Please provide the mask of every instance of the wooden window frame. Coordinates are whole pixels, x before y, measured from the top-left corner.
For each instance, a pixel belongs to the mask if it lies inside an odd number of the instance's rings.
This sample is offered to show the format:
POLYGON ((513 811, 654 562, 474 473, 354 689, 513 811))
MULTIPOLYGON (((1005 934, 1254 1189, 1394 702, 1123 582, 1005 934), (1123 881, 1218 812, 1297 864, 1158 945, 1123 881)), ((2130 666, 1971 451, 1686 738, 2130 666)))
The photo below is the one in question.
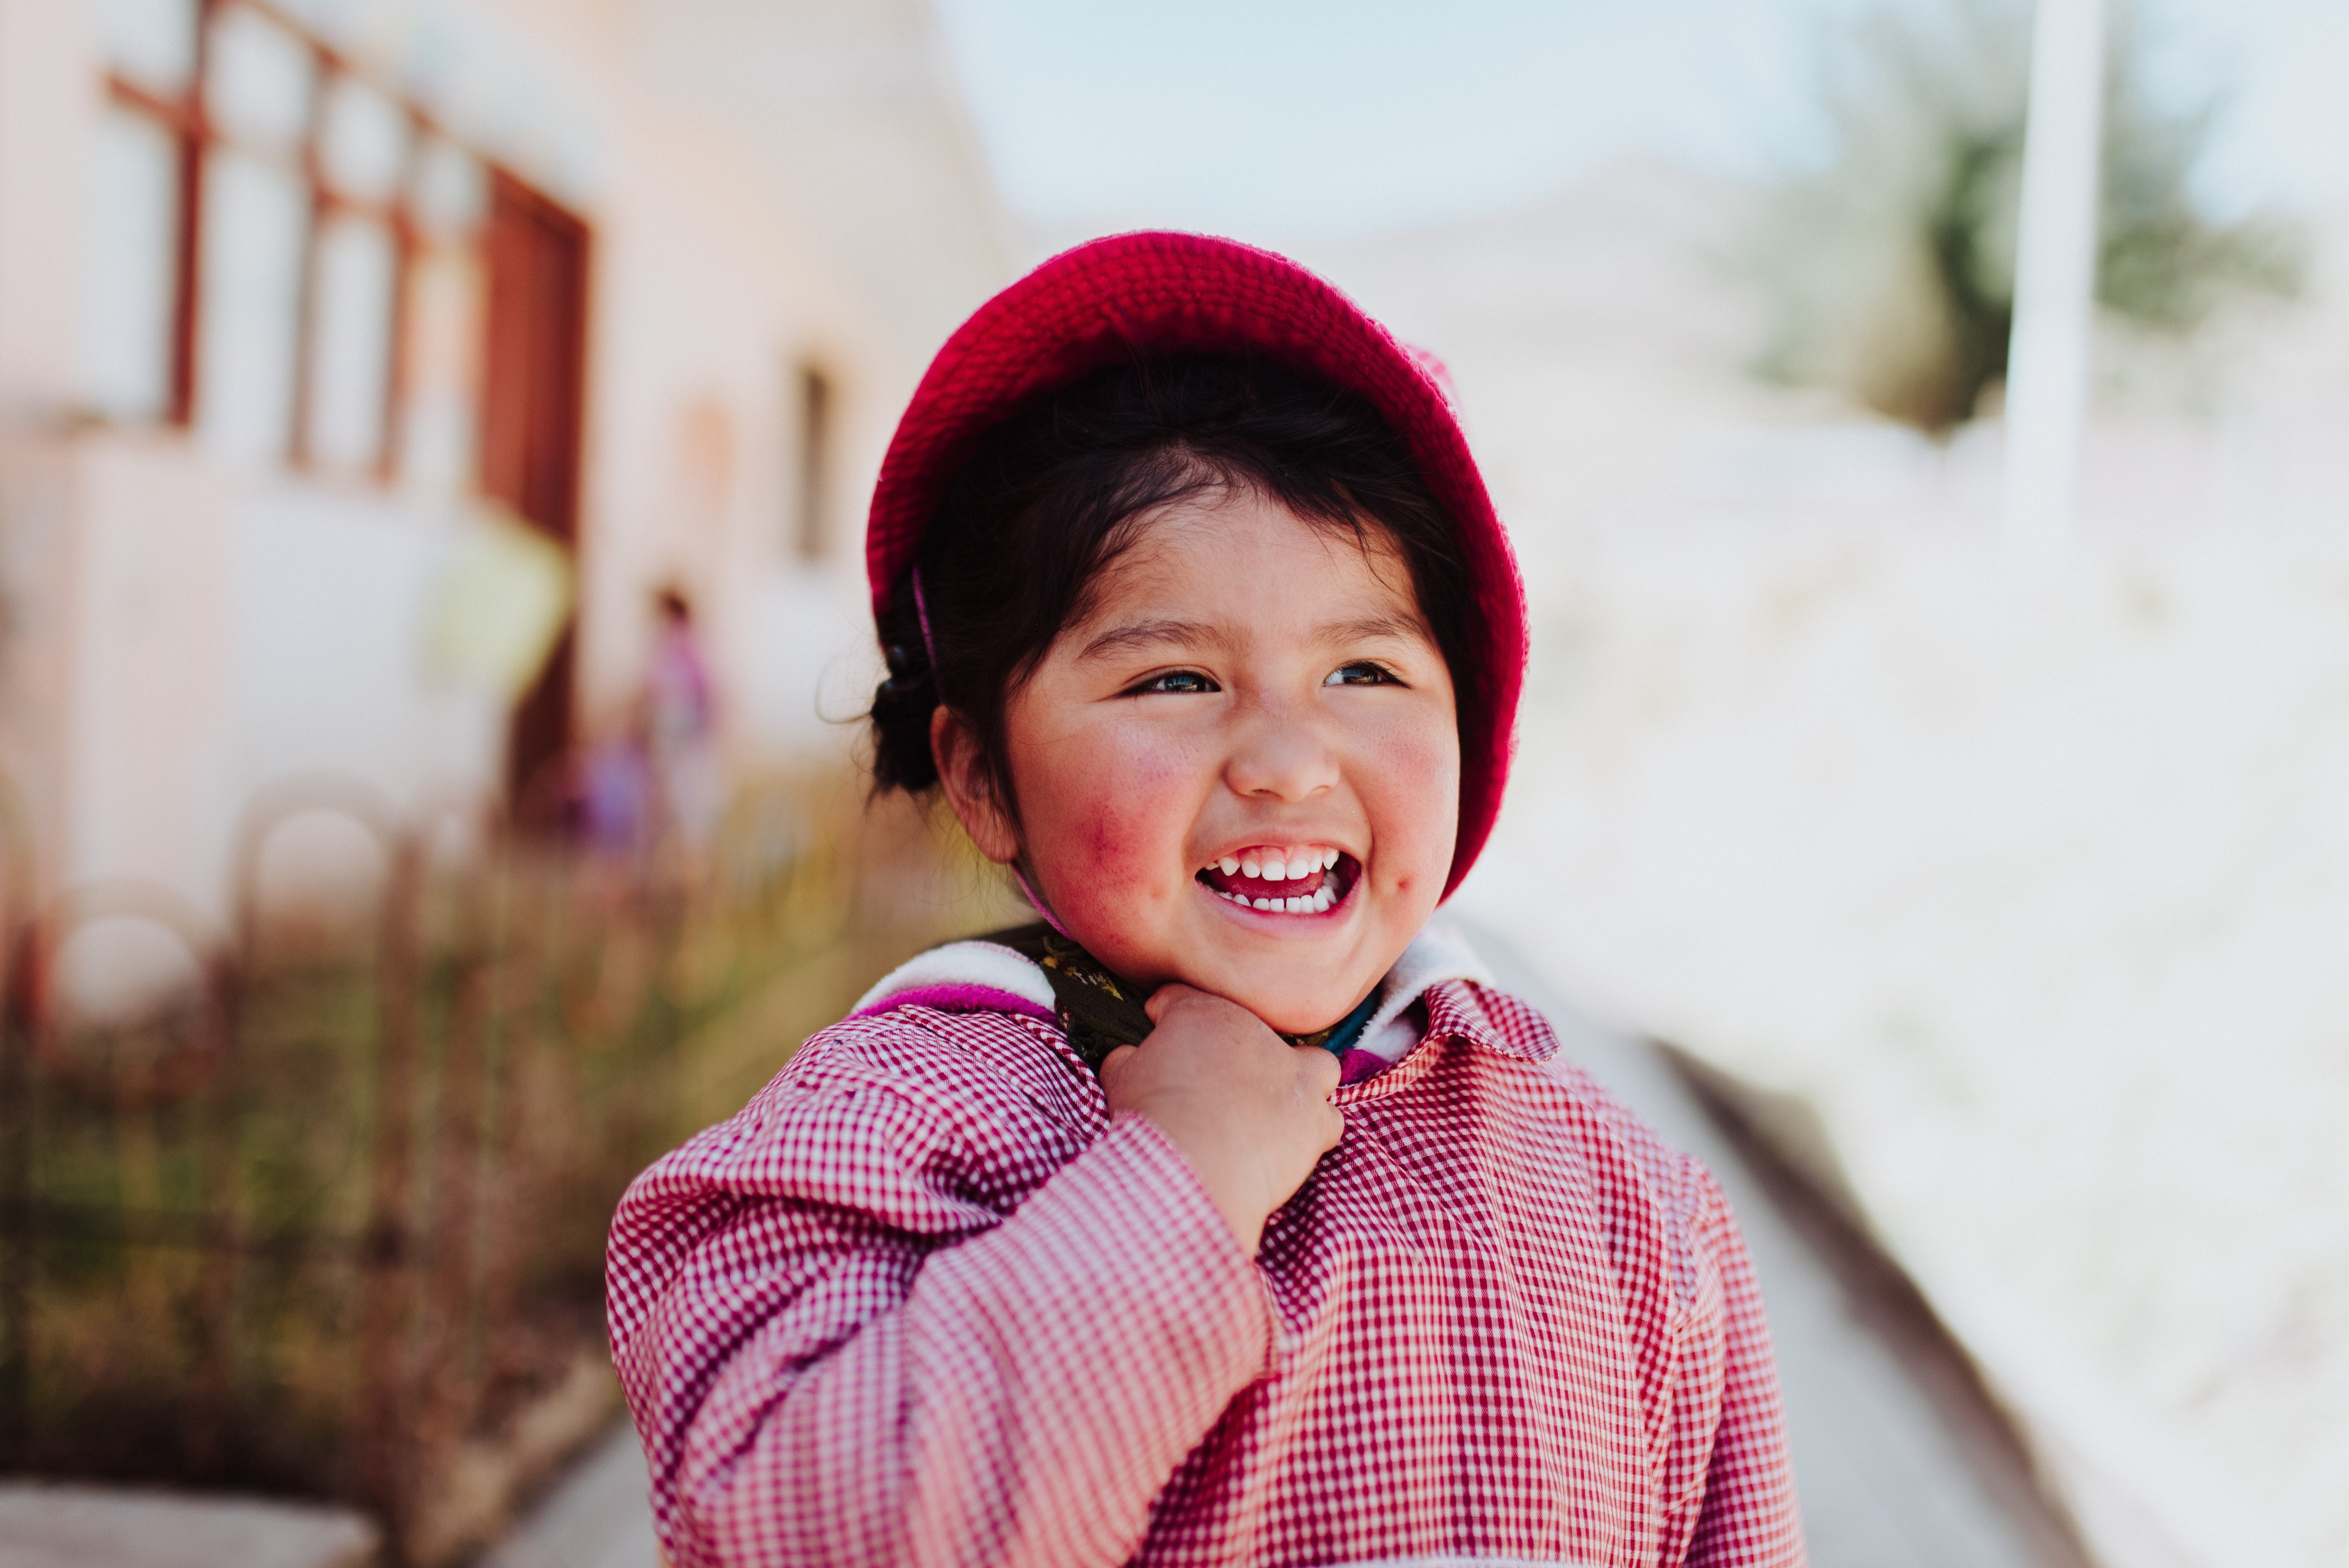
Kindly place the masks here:
MULTIPOLYGON (((308 211, 302 244, 291 416, 281 458, 297 472, 316 469, 310 425, 318 300, 319 243, 329 220, 341 212, 362 215, 387 223, 394 250, 383 409, 371 479, 387 486, 397 480, 408 401, 411 292, 423 232, 411 202, 418 160, 429 140, 446 142, 477 161, 483 170, 485 212, 489 187, 500 180, 534 190, 509 168, 455 134, 420 106, 323 39, 272 0, 196 0, 191 63, 185 89, 176 97, 164 97, 109 68, 104 82, 111 103, 156 122, 172 138, 177 150, 179 207, 174 258, 167 392, 162 424, 190 429, 196 424, 202 339, 204 201, 207 166, 215 149, 240 145, 209 112, 213 29, 220 16, 239 7, 262 17, 297 41, 312 57, 316 72, 305 119, 295 173, 307 188, 308 211), (381 204, 356 201, 335 190, 324 165, 321 143, 324 111, 336 83, 358 81, 386 98, 409 123, 409 140, 391 200, 381 204)), ((486 240, 478 233, 470 242, 480 252, 486 240)))
MULTIPOLYGON (((159 122, 176 140, 180 200, 165 424, 187 430, 198 422, 205 173, 214 150, 240 145, 209 114, 213 27, 224 13, 240 6, 275 25, 308 50, 316 65, 296 164, 310 198, 300 260, 292 409, 282 458, 295 471, 316 470, 310 428, 322 233, 336 213, 356 212, 388 224, 394 257, 383 407, 373 480, 387 486, 397 482, 409 395, 412 294, 425 232, 412 204, 419 160, 429 141, 442 142, 473 160, 482 170, 481 211, 466 243, 482 271, 481 359, 475 390, 477 445, 471 488, 574 553, 577 550, 593 234, 586 222, 349 59, 270 0, 196 0, 194 54, 185 92, 167 98, 109 69, 105 81, 113 102, 159 122), (357 202, 334 189, 323 162, 322 119, 336 84, 347 77, 378 91, 409 120, 409 139, 390 201, 357 202)), ((577 624, 574 617, 509 721, 507 769, 509 799, 522 799, 534 776, 570 745, 577 624)))
POLYGON ((790 557, 801 566, 822 565, 835 553, 831 512, 841 398, 838 380, 824 359, 811 355, 796 361, 791 379, 798 470, 793 490, 790 540, 790 557))

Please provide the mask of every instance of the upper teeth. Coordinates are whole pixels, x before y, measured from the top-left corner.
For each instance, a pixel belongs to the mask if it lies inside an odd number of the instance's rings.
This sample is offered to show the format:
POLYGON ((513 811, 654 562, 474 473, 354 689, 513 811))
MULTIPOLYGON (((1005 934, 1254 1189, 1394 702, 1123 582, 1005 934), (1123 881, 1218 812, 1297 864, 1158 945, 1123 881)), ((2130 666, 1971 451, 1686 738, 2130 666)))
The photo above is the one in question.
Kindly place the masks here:
POLYGON ((1236 874, 1272 881, 1300 880, 1314 872, 1333 869, 1341 853, 1335 848, 1305 848, 1284 850, 1276 857, 1257 858, 1226 855, 1219 859, 1216 866, 1227 875, 1236 874))

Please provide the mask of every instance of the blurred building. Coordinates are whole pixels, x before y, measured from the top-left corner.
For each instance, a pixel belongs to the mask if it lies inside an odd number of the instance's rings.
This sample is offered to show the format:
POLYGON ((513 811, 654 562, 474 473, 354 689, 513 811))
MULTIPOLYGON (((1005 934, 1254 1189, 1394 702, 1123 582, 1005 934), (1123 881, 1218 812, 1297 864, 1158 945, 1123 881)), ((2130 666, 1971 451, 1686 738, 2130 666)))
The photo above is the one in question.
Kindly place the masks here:
POLYGON ((655 634, 654 593, 673 584, 693 602, 718 689, 725 758, 737 770, 841 747, 812 691, 851 707, 864 618, 856 504, 926 354, 1006 273, 995 207, 918 0, 0 0, 0 759, 45 889, 123 877, 158 882, 217 913, 241 811, 258 790, 302 775, 357 779, 405 814, 512 794, 570 743, 621 723, 655 634))

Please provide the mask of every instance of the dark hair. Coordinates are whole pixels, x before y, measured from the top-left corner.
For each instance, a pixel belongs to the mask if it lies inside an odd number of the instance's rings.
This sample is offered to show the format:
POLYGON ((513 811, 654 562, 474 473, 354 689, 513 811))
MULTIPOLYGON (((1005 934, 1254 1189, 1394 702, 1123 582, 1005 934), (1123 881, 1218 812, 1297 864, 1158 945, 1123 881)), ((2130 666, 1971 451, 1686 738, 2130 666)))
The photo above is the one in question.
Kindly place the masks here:
POLYGON ((923 792, 938 780, 931 746, 932 713, 943 702, 974 725, 1001 799, 1012 804, 1001 727, 1009 696, 1034 671, 1061 631, 1084 615, 1097 575, 1138 537, 1139 524, 1158 509, 1213 488, 1249 488, 1316 526, 1346 532, 1367 548, 1382 533, 1398 550, 1455 686, 1461 713, 1478 711, 1465 639, 1470 579, 1451 518, 1435 500, 1402 441, 1366 400, 1311 377, 1263 359, 1198 354, 1153 358, 1101 368, 1030 401, 987 432, 945 490, 916 553, 921 606, 909 571, 878 624, 889 671, 870 708, 876 789, 923 792))

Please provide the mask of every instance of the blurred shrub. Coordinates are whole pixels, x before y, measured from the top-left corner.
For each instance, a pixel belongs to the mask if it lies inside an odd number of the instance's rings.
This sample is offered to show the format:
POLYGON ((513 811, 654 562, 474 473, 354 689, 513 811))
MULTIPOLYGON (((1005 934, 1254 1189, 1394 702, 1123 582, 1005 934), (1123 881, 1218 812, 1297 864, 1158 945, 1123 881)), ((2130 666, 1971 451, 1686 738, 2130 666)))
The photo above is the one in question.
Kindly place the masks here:
POLYGON ((738 796, 699 867, 649 854, 596 852, 553 833, 488 832, 453 852, 426 826, 393 822, 352 794, 286 794, 256 813, 243 855, 235 938, 216 944, 159 889, 83 889, 16 935, 0 1049, 0 1469, 348 1498, 378 1512, 400 1562, 437 1568, 479 1547, 546 1469, 610 1418, 616 1400, 603 1336, 603 1255, 608 1217, 626 1181, 656 1155, 736 1109, 883 971, 919 947, 988 921, 966 845, 899 800, 867 803, 855 779, 777 779, 738 796), (274 844, 333 812, 383 844, 356 917, 320 922, 307 903, 267 896, 274 844), (77 941, 139 923, 193 954, 181 988, 109 1011, 72 1007, 59 985, 77 941))
MULTIPOLYGON (((1831 386, 1868 408, 1939 437, 1971 418, 2004 376, 2012 322, 2033 11, 2026 0, 1951 0, 1941 5, 1892 5, 1862 16, 1830 55, 1822 88, 1832 129, 1832 151, 1820 168, 1787 181, 1772 195, 1745 257, 1771 303, 1770 337, 1755 367, 1770 379, 1831 386)), ((2188 97, 2156 85, 2153 35, 2132 7, 2116 10, 2107 42, 2097 295, 2107 313, 2158 333, 2189 334, 2229 297, 2249 292, 2287 296, 2299 289, 2302 237, 2292 224, 2267 216, 2220 222, 2199 209, 2189 186, 2221 104, 2218 96, 2188 97)))

